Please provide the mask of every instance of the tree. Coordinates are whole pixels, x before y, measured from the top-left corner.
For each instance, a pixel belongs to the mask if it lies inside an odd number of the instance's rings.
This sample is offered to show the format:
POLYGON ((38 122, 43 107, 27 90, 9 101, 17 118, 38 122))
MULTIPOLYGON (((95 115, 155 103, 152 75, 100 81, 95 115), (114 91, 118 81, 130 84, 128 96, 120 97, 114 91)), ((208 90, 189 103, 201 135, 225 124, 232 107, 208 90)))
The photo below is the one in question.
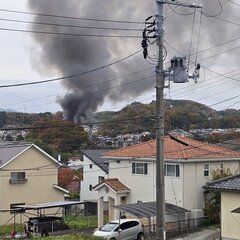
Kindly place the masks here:
POLYGON ((13 141, 13 139, 11 135, 9 134, 7 134, 5 138, 6 141, 13 141))
POLYGON ((27 136, 27 140, 36 143, 36 145, 40 144, 43 149, 55 157, 59 154, 66 156, 66 153, 71 153, 71 154, 80 152, 82 147, 89 144, 88 135, 81 126, 75 124, 75 123, 58 118, 41 118, 34 122, 33 129, 29 132, 27 136))
POLYGON ((18 136, 17 134, 16 141, 23 141, 24 139, 24 138, 20 133, 18 136))
POLYGON ((74 176, 74 171, 72 169, 66 168, 60 168, 59 171, 58 178, 58 182, 59 186, 64 187, 62 188, 66 188, 72 181, 74 176))

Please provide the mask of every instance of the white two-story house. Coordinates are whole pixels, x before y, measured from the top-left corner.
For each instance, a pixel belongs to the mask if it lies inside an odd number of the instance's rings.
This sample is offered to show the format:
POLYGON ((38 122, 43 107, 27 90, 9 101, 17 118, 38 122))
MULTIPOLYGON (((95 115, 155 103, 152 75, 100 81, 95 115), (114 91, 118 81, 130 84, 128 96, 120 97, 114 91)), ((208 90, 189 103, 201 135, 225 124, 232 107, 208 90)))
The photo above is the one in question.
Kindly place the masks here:
MULTIPOLYGON (((219 147, 180 136, 175 138, 168 136, 164 140, 165 182, 165 199, 166 203, 170 203, 175 205, 192 211, 193 215, 197 213, 197 216, 191 217, 199 217, 204 207, 203 192, 203 186, 212 179, 211 171, 218 168, 221 170, 228 169, 234 174, 239 173, 240 153, 219 147)), ((152 140, 143 143, 103 153, 102 157, 109 162, 108 171, 108 179, 93 188, 98 192, 99 218, 102 219, 101 212, 103 200, 108 196, 110 205, 116 205, 128 203, 135 203, 139 201, 146 202, 156 201, 156 141, 152 140)), ((116 213, 113 217, 117 217, 116 213)))
MULTIPOLYGON (((109 177, 108 174, 108 161, 107 161, 101 157, 101 154, 108 151, 109 150, 85 150, 83 153, 83 160, 82 164, 83 168, 83 181, 81 182, 80 201, 95 202, 97 202, 98 196, 97 192, 93 190, 93 186, 103 181, 109 177)), ((105 202, 109 199, 105 198, 105 202)))

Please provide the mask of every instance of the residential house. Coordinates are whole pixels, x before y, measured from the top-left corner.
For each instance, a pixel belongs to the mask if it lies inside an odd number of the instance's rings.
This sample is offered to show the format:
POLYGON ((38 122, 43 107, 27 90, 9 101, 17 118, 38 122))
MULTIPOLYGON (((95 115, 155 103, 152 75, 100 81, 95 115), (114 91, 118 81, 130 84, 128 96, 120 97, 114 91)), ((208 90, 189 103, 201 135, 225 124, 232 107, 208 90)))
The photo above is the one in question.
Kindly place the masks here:
POLYGON ((97 203, 98 196, 97 192, 92 189, 95 185, 103 181, 104 181, 104 179, 108 178, 108 163, 105 159, 101 158, 101 154, 109 150, 104 149, 106 150, 100 149, 102 150, 85 150, 83 153, 83 180, 81 183, 80 201, 84 201, 93 202, 97 203))
MULTIPOLYGON (((11 209, 17 205, 40 203, 55 201, 64 201, 64 194, 69 192, 58 186, 58 169, 61 164, 55 159, 34 144, 3 142, 2 142, 0 144, 0 209, 4 210, 11 209)), ((4 224, 9 221, 9 223, 14 221, 12 212, 6 211, 6 212, 0 211, 0 224, 4 224)), ((17 215, 14 222, 19 222, 24 220, 24 216, 17 215)))
POLYGON ((221 239, 224 240, 235 240, 240 239, 240 175, 233 175, 233 176, 214 181, 207 184, 207 189, 210 191, 220 192, 221 194, 221 214, 220 212, 221 220, 221 239))
MULTIPOLYGON (((212 179, 211 171, 218 168, 223 169, 228 168, 233 173, 239 173, 240 153, 229 150, 181 136, 173 137, 168 136, 164 138, 165 184, 165 202, 193 211, 189 217, 194 218, 203 216, 204 201, 203 196, 203 186, 212 179)), ((98 193, 99 217, 101 222, 102 203, 104 198, 108 197, 110 205, 115 205, 129 203, 156 201, 156 141, 153 140, 135 145, 110 151, 102 154, 102 157, 109 162, 108 171, 108 175, 109 179, 105 180, 105 184, 94 186, 98 193), (110 185, 118 185, 116 189, 110 185)), ((117 217, 117 212, 114 213, 113 218, 117 217)))

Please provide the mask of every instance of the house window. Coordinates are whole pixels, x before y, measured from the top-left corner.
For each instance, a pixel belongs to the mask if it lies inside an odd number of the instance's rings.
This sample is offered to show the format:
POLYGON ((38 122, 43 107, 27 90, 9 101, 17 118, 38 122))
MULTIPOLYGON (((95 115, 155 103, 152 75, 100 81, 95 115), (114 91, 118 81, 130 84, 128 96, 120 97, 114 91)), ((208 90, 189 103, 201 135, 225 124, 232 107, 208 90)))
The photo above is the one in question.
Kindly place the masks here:
POLYGON ((105 178, 103 176, 99 176, 98 179, 98 183, 99 183, 103 182, 105 178))
POLYGON ((89 166, 89 167, 91 170, 93 166, 92 165, 91 163, 89 166))
POLYGON ((164 165, 165 171, 165 176, 179 177, 180 175, 180 167, 179 165, 171 164, 166 164, 164 165))
POLYGON ((11 172, 11 179, 8 181, 12 184, 17 183, 23 183, 27 181, 26 177, 25 176, 25 172, 11 172))
POLYGON ((90 183, 89 187, 89 191, 92 191, 92 185, 90 183))
POLYGON ((224 172, 224 163, 221 163, 220 166, 220 173, 223 174, 224 172))
POLYGON ((209 164, 204 164, 204 176, 207 177, 209 176, 209 164))
POLYGON ((132 165, 132 174, 136 174, 147 175, 148 173, 148 164, 146 163, 137 163, 133 162, 132 165))

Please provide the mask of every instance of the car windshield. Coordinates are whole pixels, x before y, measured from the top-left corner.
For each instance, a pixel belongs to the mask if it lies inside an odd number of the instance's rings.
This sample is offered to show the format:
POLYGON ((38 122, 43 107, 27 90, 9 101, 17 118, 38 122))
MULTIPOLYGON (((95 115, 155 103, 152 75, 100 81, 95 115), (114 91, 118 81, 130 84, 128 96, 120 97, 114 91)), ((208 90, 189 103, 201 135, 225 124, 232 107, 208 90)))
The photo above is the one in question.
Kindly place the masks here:
POLYGON ((118 223, 113 223, 111 222, 105 225, 101 228, 99 229, 102 231, 109 232, 114 230, 118 225, 118 223))

